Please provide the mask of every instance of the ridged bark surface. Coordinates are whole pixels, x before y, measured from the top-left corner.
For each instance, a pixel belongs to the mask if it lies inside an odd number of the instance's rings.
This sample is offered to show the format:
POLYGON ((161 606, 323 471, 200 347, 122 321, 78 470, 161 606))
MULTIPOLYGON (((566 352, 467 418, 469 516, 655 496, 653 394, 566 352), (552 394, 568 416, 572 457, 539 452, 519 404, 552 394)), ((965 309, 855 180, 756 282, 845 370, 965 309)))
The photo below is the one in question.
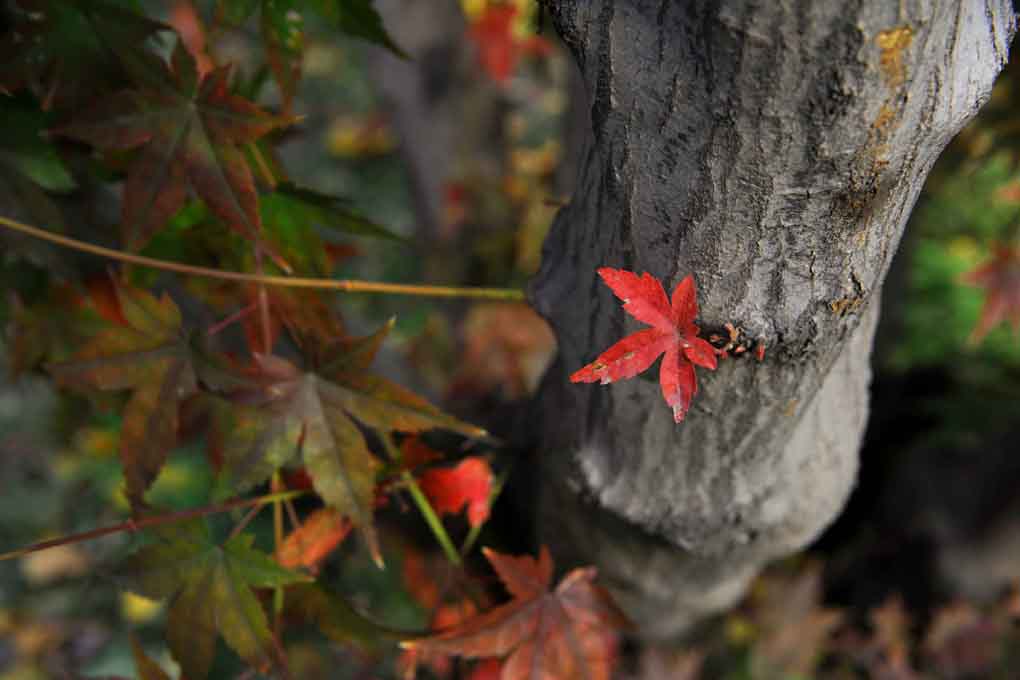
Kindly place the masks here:
POLYGON ((576 56, 587 85, 593 137, 574 195, 552 227, 530 295, 537 310, 551 322, 561 353, 541 387, 544 537, 564 559, 595 564, 647 636, 670 636, 734 601, 763 563, 804 547, 839 513, 853 485, 868 402, 869 360, 882 283, 924 179, 941 150, 986 100, 1006 57, 1015 22, 1009 0, 795 0, 756 2, 745 0, 545 0, 555 25, 576 56), (656 373, 610 386, 569 384, 567 376, 621 337, 642 326, 626 316, 594 271, 601 265, 650 272, 672 286, 689 273, 697 278, 701 325, 717 329, 729 321, 768 346, 763 363, 747 357, 722 361, 717 372, 698 371, 700 389, 686 421, 676 426, 655 382, 656 373))

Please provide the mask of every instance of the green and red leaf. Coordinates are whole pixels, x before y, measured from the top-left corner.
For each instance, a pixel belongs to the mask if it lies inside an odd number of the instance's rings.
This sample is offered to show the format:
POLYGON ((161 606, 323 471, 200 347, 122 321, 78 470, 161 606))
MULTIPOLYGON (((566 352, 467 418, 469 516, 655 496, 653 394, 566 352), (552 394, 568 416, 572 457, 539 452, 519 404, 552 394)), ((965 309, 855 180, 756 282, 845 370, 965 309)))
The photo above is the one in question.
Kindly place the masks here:
POLYGON ((155 479, 177 441, 178 413, 181 401, 196 391, 197 385, 189 336, 183 327, 180 311, 169 296, 156 297, 146 291, 120 284, 115 287, 119 314, 125 323, 112 323, 94 337, 71 360, 49 365, 49 370, 60 384, 79 388, 105 390, 133 390, 124 411, 120 447, 120 454, 127 485, 126 494, 133 507, 137 508, 144 503, 144 493, 155 479))
POLYGON ((179 43, 169 67, 158 61, 139 89, 117 91, 55 132, 84 141, 102 150, 138 150, 128 170, 122 213, 124 236, 129 249, 141 249, 186 202, 189 185, 220 220, 247 238, 259 241, 262 228, 253 174, 239 145, 254 141, 273 130, 290 124, 293 119, 269 114, 228 90, 229 67, 217 68, 203 78, 198 75, 193 56, 179 43))

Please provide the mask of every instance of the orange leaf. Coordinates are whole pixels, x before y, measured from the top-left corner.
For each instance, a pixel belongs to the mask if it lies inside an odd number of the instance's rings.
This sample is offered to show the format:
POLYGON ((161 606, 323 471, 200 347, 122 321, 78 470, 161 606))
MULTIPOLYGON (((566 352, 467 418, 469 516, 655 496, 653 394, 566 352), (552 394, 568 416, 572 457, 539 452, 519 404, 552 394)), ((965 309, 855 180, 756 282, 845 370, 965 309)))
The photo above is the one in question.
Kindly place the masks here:
POLYGON ((513 597, 509 603, 483 613, 437 635, 402 643, 403 647, 428 655, 439 653, 456 654, 467 657, 506 657, 500 680, 608 680, 615 660, 617 631, 627 624, 607 593, 594 583, 595 572, 593 568, 574 569, 562 580, 555 590, 550 590, 553 566, 548 550, 543 546, 538 561, 529 556, 515 557, 485 550, 485 555, 513 597))
POLYGON ((433 469, 424 473, 419 480, 421 488, 437 512, 441 514, 455 514, 460 512, 462 508, 467 507, 468 522, 472 527, 480 525, 486 521, 489 515, 489 500, 492 488, 492 472, 487 460, 477 457, 468 457, 452 469, 433 469))
POLYGON ((320 508, 309 515, 298 528, 288 535, 277 551, 277 561, 286 568, 304 567, 315 570, 324 559, 344 541, 352 527, 351 521, 332 508, 320 508))

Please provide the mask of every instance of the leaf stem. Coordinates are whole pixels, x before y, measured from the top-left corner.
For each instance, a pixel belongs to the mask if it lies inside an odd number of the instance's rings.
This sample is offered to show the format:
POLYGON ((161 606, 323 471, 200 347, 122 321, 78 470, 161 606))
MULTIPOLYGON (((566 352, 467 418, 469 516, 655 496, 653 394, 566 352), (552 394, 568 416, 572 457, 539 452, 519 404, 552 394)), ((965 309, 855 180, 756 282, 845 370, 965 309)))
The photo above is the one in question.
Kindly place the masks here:
POLYGON ((442 523, 425 495, 409 470, 404 470, 401 475, 402 479, 423 517, 435 536, 448 560, 455 566, 461 566, 462 562, 461 557, 451 540, 442 523))
POLYGON ((344 279, 327 279, 253 274, 234 271, 213 269, 138 255, 89 243, 43 230, 11 219, 0 216, 0 226, 67 248, 131 264, 189 275, 272 286, 338 291, 353 293, 376 293, 425 297, 485 299, 508 301, 524 301, 524 293, 521 289, 505 288, 463 287, 402 284, 344 279))
MULTIPOLYGON (((425 496, 410 470, 404 469, 401 473, 401 479, 438 542, 447 558, 455 566, 461 566, 462 560, 450 537, 427 497, 425 496)), ((393 443, 392 434, 388 433, 380 437, 384 447, 391 460, 399 464, 402 460, 401 450, 393 443)))
POLYGON ((288 491, 244 499, 235 499, 217 504, 133 520, 129 520, 113 525, 79 533, 66 535, 58 538, 40 542, 12 551, 0 554, 0 561, 5 561, 25 556, 32 553, 59 546, 78 543, 117 533, 136 530, 188 520, 241 508, 255 506, 279 500, 285 500, 303 495, 306 491, 288 491))

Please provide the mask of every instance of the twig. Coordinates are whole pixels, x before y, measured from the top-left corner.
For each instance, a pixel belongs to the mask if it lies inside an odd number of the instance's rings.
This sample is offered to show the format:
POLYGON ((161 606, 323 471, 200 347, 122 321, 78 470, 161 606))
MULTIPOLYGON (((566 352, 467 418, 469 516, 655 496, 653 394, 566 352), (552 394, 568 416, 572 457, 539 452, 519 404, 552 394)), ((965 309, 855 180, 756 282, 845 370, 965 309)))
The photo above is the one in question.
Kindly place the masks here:
POLYGON ((222 503, 199 508, 173 512, 161 515, 126 521, 114 525, 40 542, 12 551, 0 554, 0 561, 15 559, 36 552, 55 547, 82 542, 125 531, 132 531, 196 518, 229 511, 234 509, 253 506, 280 500, 285 500, 303 495, 305 491, 290 491, 282 493, 270 494, 250 499, 236 499, 222 503))
POLYGON ((524 301, 524 293, 521 289, 439 286, 378 282, 344 279, 331 279, 262 275, 209 268, 168 261, 130 253, 85 242, 53 233, 0 216, 0 226, 74 250, 136 265, 184 274, 234 281, 275 286, 348 292, 373 293, 427 297, 484 299, 508 301, 524 301))

